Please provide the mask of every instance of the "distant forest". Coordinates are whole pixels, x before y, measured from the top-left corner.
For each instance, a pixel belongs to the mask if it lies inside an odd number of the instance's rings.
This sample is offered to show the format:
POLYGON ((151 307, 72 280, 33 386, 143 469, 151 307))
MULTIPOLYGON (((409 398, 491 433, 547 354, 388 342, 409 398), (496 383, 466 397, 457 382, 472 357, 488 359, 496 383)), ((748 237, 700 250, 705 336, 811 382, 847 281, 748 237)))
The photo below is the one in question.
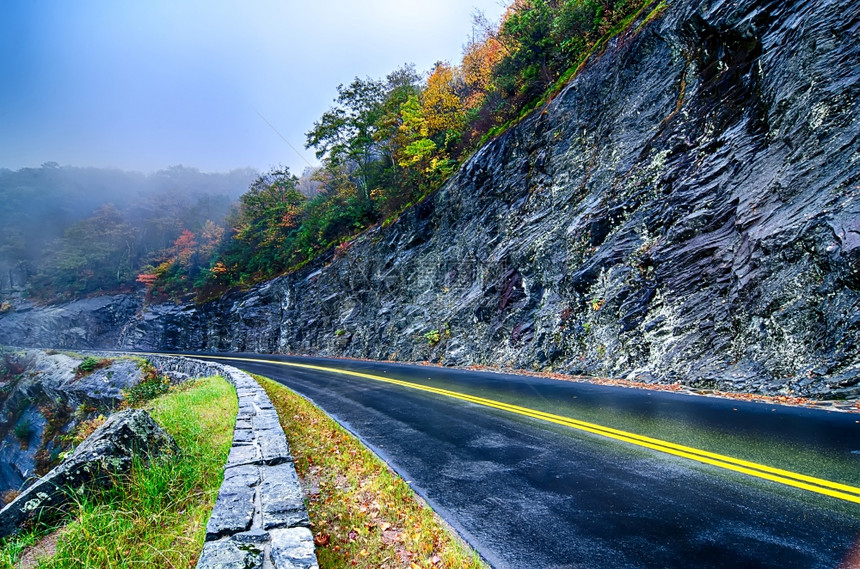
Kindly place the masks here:
POLYGON ((298 177, 281 167, 260 176, 244 170, 217 176, 178 166, 149 176, 111 170, 79 169, 47 164, 35 169, 0 170, 0 291, 24 285, 32 298, 55 302, 88 294, 145 287, 149 300, 175 299, 193 294, 201 301, 299 268, 325 252, 346 250, 352 237, 374 225, 390 223, 401 211, 437 190, 476 149, 517 122, 531 110, 548 102, 613 35, 661 14, 666 3, 656 0, 515 0, 497 23, 475 14, 472 37, 466 42, 460 64, 440 62, 423 74, 408 63, 381 79, 359 78, 339 87, 334 104, 306 133, 306 148, 313 148, 322 165, 298 177))
POLYGON ((174 254, 176 243, 187 231, 198 236, 201 243, 217 242, 225 232, 225 221, 235 201, 259 174, 252 169, 242 169, 223 174, 206 174, 192 168, 177 166, 149 175, 110 169, 78 168, 48 163, 38 168, 26 168, 15 171, 0 168, 0 281, 0 291, 23 290, 37 300, 64 300, 92 293, 131 289, 144 266, 165 261, 174 254))

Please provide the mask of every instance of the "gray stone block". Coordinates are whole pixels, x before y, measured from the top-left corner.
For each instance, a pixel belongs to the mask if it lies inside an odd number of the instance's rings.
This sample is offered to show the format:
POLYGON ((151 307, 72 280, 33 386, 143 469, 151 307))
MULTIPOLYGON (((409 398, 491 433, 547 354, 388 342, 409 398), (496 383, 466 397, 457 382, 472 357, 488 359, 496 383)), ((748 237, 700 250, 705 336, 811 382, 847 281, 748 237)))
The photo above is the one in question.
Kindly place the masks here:
POLYGON ((213 541, 225 536, 249 530, 252 524, 255 512, 255 499, 256 487, 259 481, 258 468, 251 466, 230 468, 225 471, 225 477, 206 529, 206 541, 213 541))
POLYGON ((232 539, 233 539, 242 543, 248 543, 263 544, 268 542, 271 536, 268 532, 258 528, 253 528, 246 532, 242 532, 234 535, 232 539))
POLYGON ((259 431, 264 430, 270 430, 279 431, 283 436, 283 431, 276 411, 272 410, 270 411, 264 411, 257 414, 252 420, 252 424, 254 429, 259 431))
POLYGON ((319 569, 314 548, 313 537, 309 529, 305 528, 287 528, 271 530, 271 559, 276 569, 319 569))
POLYGON ((303 526, 309 526, 309 521, 298 479, 292 463, 286 463, 280 465, 260 468, 261 477, 260 496, 263 529, 269 530, 275 528, 303 526))
POLYGON ((254 487, 258 485, 260 481, 260 476, 259 467, 252 465, 241 465, 243 466, 229 467, 225 469, 223 484, 228 483, 235 486, 239 486, 254 487))
POLYGON ((241 429, 237 428, 234 430, 233 441, 234 444, 241 443, 249 443, 253 442, 255 438, 254 431, 251 429, 241 429))
POLYGON ((231 449, 228 457, 227 466, 230 467, 245 464, 251 464, 257 462, 260 457, 258 449, 255 445, 247 444, 236 444, 231 449))
POLYGON ((196 566, 197 569, 259 569, 263 567, 264 552, 262 547, 252 544, 245 543, 229 538, 205 543, 203 550, 196 566))
POLYGON ((271 465, 277 465, 292 461, 290 450, 282 431, 261 431, 257 433, 257 443, 260 449, 260 459, 264 464, 271 465))

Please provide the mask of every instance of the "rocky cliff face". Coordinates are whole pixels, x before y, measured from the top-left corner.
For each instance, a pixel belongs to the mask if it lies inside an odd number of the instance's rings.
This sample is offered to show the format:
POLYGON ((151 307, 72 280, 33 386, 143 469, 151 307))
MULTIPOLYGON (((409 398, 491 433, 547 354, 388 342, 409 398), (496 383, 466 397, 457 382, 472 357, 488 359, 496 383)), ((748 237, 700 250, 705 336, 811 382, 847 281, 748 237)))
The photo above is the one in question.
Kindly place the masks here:
POLYGON ((860 393, 860 127, 860 7, 855 1, 675 0, 654 22, 634 25, 589 62, 560 95, 478 152, 440 191, 389 226, 367 232, 340 258, 199 307, 150 306, 123 332, 123 347, 267 351, 511 366, 743 390, 852 397, 860 393))
POLYGON ((141 307, 142 301, 134 296, 114 295, 88 298, 77 301, 51 306, 38 306, 24 301, 14 300, 14 308, 0 315, 0 344, 33 347, 60 348, 102 348, 116 345, 125 325, 136 316, 141 307))

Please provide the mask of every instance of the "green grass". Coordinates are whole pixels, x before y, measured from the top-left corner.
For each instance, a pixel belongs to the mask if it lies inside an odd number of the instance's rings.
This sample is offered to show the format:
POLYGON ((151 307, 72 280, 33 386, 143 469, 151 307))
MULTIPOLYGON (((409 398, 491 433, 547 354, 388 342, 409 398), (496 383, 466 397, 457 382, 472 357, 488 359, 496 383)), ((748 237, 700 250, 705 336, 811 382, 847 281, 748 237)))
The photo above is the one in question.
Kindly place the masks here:
MULTIPOLYGON (((202 547, 206 524, 222 480, 222 470, 230 448, 237 407, 235 393, 231 385, 219 377, 196 380, 176 387, 145 406, 156 420, 174 437, 182 452, 181 456, 156 460, 147 465, 137 462, 126 479, 112 489, 85 496, 74 504, 60 536, 54 556, 39 563, 40 568, 194 567, 202 547)), ((25 547, 55 528, 42 526, 25 535, 5 541, 0 552, 0 568, 12 568, 25 547)))
POLYGON ((291 447, 297 471, 302 481, 314 533, 320 569, 351 567, 371 569, 434 569, 449 568, 482 569, 486 567, 475 552, 461 542, 438 516, 414 492, 407 483, 354 437, 314 405, 285 387, 260 376, 255 376, 267 392, 278 413, 291 447))

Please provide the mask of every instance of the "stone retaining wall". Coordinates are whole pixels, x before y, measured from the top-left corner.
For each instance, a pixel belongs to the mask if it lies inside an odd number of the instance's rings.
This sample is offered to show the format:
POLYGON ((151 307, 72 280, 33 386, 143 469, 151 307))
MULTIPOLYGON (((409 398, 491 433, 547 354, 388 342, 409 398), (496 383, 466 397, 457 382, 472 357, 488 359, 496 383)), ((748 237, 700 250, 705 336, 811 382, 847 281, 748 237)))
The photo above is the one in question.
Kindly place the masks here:
POLYGON ((240 569, 314 569, 318 568, 310 525, 301 490, 287 442, 274 408, 265 392, 251 376, 233 367, 181 357, 150 356, 143 356, 162 372, 180 373, 192 377, 221 375, 235 386, 238 398, 238 411, 232 447, 225 468, 224 480, 207 527, 206 539, 197 569, 240 569))

